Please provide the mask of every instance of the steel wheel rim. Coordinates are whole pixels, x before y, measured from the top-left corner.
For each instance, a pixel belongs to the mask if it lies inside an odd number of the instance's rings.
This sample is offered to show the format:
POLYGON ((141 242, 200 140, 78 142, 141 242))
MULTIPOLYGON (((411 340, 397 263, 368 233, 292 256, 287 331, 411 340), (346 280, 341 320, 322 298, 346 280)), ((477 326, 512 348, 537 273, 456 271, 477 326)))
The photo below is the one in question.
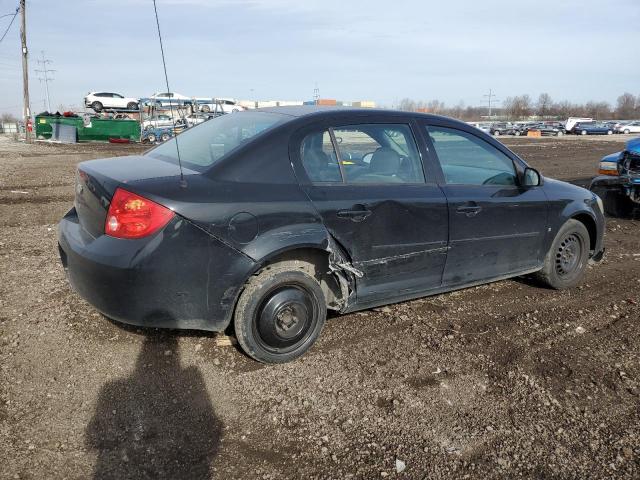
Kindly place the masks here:
POLYGON ((252 327, 255 338, 264 349, 272 353, 286 353, 296 349, 308 340, 318 322, 319 304, 314 295, 301 285, 295 284, 290 284, 279 286, 267 293, 263 298, 254 318, 252 327))
POLYGON ((577 234, 573 233, 564 238, 557 250, 555 262, 556 272, 559 276, 564 277, 574 274, 578 269, 581 263, 583 248, 584 248, 582 240, 577 234))

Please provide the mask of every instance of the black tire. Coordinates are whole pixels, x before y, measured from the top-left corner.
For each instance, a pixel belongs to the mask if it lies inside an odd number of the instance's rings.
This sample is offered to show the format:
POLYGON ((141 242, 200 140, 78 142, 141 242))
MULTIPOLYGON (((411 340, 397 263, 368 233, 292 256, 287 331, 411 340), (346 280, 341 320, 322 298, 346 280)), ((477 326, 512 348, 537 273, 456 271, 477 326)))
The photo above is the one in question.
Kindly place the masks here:
POLYGON ((590 239, 589 234, 584 224, 571 218, 561 227, 545 257, 543 268, 535 274, 536 278, 548 286, 557 290, 571 288, 579 284, 583 279, 585 270, 588 264, 590 245, 590 239))
POLYGON ((318 280, 315 266, 307 262, 295 260, 280 262, 267 266, 249 279, 238 301, 234 316, 235 334, 240 345, 245 353, 256 360, 265 363, 285 363, 303 355, 318 338, 326 319, 326 301, 318 280))
POLYGON ((98 101, 94 101, 91 105, 92 109, 96 112, 101 112, 103 109, 103 105, 102 103, 98 101))
POLYGON ((127 109, 130 110, 137 110, 138 108, 138 104, 135 102, 129 102, 127 105, 127 109))
POLYGON ((634 203, 627 197, 616 191, 607 191, 602 198, 605 212, 608 216, 618 218, 630 218, 634 209, 634 203))

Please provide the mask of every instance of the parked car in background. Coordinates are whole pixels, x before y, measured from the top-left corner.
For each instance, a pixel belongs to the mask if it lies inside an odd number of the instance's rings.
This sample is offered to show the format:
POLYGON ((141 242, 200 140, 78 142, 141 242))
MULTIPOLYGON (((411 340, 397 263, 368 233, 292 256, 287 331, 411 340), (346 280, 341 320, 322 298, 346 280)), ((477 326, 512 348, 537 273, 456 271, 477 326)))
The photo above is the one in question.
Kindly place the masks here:
POLYGON ((615 127, 617 133, 629 134, 632 133, 640 133, 640 121, 635 121, 625 124, 619 124, 615 127))
POLYGON ((575 125, 580 122, 594 122, 593 118, 592 118, 591 118, 569 117, 564 126, 566 132, 573 132, 574 130, 575 125))
POLYGON ((183 105, 192 101, 190 97, 173 92, 164 92, 162 93, 155 93, 149 97, 151 100, 155 101, 157 105, 163 106, 167 106, 171 105, 175 106, 179 105, 183 105))
POLYGON ((489 133, 494 136, 506 135, 513 134, 515 130, 513 125, 509 123, 500 122, 498 123, 494 123, 490 125, 489 133))
POLYGON ((184 119, 188 127, 192 127, 210 119, 211 117, 208 115, 200 113, 196 113, 185 116, 184 119))
POLYGON ((142 129, 145 130, 153 128, 160 128, 169 127, 180 126, 184 126, 187 122, 180 118, 172 119, 171 115, 161 114, 156 116, 149 118, 141 122, 142 129))
POLYGON ((559 127, 552 124, 543 123, 539 123, 528 128, 528 130, 535 130, 540 132, 542 136, 561 136, 565 134, 565 131, 563 127, 559 127))
POLYGON ((97 112, 100 112, 104 109, 129 110, 139 110, 139 100, 131 97, 125 97, 117 93, 107 92, 89 92, 84 99, 85 106, 92 109, 97 112))
POLYGON ((581 122, 576 124, 573 128, 573 133, 581 135, 609 135, 613 134, 613 127, 608 124, 599 122, 581 122))
POLYGON ((635 138, 626 143, 625 150, 608 155, 602 158, 599 164, 598 176, 593 179, 590 186, 591 190, 602 198, 604 203, 604 208, 607 214, 617 217, 626 217, 631 215, 636 208, 640 208, 640 138, 635 138))
POLYGON ((59 255, 73 287, 102 313, 115 320, 143 326, 224 331, 232 323, 238 342, 246 354, 263 363, 283 363, 301 356, 318 339, 329 310, 346 313, 527 274, 556 289, 572 288, 581 282, 590 260, 597 261, 603 256, 604 219, 600 199, 590 191, 568 183, 545 178, 496 139, 460 121, 438 116, 385 110, 341 109, 310 106, 274 108, 219 116, 180 134, 180 158, 174 138, 140 156, 87 161, 78 165, 75 205, 58 224, 59 255))
POLYGON ((471 122, 467 122, 467 124, 476 128, 486 133, 490 133, 491 125, 492 124, 487 123, 471 122))
POLYGON ((238 104, 236 100, 232 99, 212 99, 208 100, 198 99, 197 102, 199 106, 199 110, 206 113, 218 111, 225 113, 232 113, 242 111, 246 109, 238 104))

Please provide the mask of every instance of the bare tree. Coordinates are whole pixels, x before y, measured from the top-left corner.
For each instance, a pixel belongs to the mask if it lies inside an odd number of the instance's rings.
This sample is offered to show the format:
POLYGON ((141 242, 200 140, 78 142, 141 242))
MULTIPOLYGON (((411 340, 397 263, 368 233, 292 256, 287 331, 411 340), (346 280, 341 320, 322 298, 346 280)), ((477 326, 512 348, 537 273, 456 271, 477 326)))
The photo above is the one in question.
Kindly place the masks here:
POLYGON ((633 94, 626 92, 618 97, 617 100, 616 116, 620 119, 631 119, 635 116, 636 112, 636 108, 640 103, 633 94))
POLYGON ((5 123, 18 123, 18 118, 14 115, 11 113, 3 113, 0 117, 0 122, 5 123))
POLYGON ((548 116, 553 103, 551 97, 548 93, 540 93, 537 104, 537 114, 542 117, 548 116))
POLYGON ((590 101, 586 103, 584 108, 587 116, 596 119, 605 119, 611 117, 611 109, 610 105, 606 102, 600 102, 590 101))

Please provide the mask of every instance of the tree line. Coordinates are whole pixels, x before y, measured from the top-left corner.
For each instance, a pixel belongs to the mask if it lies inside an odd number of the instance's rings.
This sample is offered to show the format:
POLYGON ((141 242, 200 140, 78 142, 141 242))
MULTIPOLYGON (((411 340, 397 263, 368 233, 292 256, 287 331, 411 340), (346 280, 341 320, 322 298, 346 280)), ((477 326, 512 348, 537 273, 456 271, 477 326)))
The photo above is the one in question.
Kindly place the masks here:
MULTIPOLYGON (((624 120, 631 119, 640 119, 640 95, 636 96, 627 92, 618 97, 615 105, 602 101, 589 101, 583 104, 566 101, 554 101, 548 93, 541 93, 536 102, 527 94, 508 97, 503 101, 501 107, 492 107, 491 118, 497 118, 507 120, 527 120, 533 117, 550 120, 554 119, 561 120, 571 117, 588 117, 601 120, 612 119, 624 120)), ((417 101, 407 98, 401 100, 398 106, 399 110, 425 112, 448 116, 467 121, 486 119, 488 115, 488 107, 467 106, 462 102, 455 106, 451 107, 438 100, 424 101, 417 101)))

